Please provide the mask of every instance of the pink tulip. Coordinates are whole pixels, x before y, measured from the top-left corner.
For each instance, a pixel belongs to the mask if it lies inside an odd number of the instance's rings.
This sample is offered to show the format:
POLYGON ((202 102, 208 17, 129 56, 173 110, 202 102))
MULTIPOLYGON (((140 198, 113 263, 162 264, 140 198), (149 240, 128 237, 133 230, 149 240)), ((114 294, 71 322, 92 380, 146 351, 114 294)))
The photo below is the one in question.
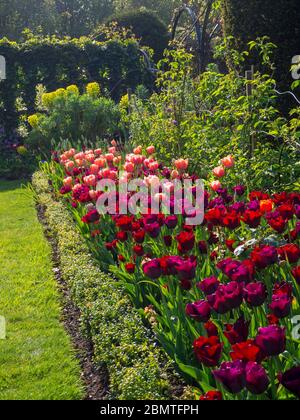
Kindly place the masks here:
POLYGON ((72 177, 68 177, 64 179, 63 182, 64 186, 71 186, 73 182, 73 181, 72 177))
POLYGON ((213 174, 218 177, 220 178, 224 176, 225 174, 225 170, 223 166, 219 166, 213 169, 213 174))
POLYGON ((171 178, 173 179, 177 179, 179 176, 179 172, 177 170, 173 170, 171 173, 171 178))
POLYGON ((96 160, 95 158, 94 164, 96 164, 99 168, 103 168, 106 164, 106 160, 103 158, 97 158, 96 160))
POLYGON ((139 155, 142 154, 142 148, 143 147, 139 146, 138 147, 133 150, 135 151, 133 151, 135 155, 139 155))
POLYGON ((67 162, 66 162, 65 166, 67 170, 67 171, 71 171, 74 167, 75 165, 73 161, 69 161, 67 162))
POLYGON ((105 157, 108 162, 112 162, 114 158, 114 154, 110 153, 109 153, 105 155, 105 157))
POLYGON ((124 167, 125 171, 129 172, 130 173, 134 172, 135 167, 133 163, 129 162, 125 163, 124 167))
POLYGON ((147 186, 149 186, 156 187, 160 185, 160 180, 157 176, 153 175, 149 175, 148 177, 145 177, 144 181, 147 186))
POLYGON ((156 161, 149 164, 149 169, 153 171, 156 171, 159 167, 158 161, 157 163, 156 161))
POLYGON ((111 143, 112 146, 116 147, 117 146, 117 142, 114 140, 112 140, 111 143))
POLYGON ((99 171, 99 166, 96 164, 92 164, 90 168, 90 173, 94 175, 97 175, 99 171))
POLYGON ((221 184, 220 181, 216 180, 216 181, 211 182, 210 186, 213 191, 216 191, 220 189, 221 188, 221 184))
POLYGON ((63 163, 67 161, 68 159, 68 157, 64 154, 63 153, 60 157, 60 161, 63 163))
POLYGON ((184 171, 188 168, 189 160, 187 159, 179 159, 174 162, 174 163, 177 170, 184 171))
POLYGON ((83 160, 81 159, 76 159, 75 161, 77 165, 78 166, 82 166, 83 164, 83 160))
POLYGON ((102 153, 102 149, 99 148, 94 151, 95 155, 100 156, 102 153))
POLYGON ((91 186, 95 186, 97 181, 97 177, 96 179, 95 175, 91 175, 84 177, 83 180, 86 185, 91 186))
POLYGON ((113 162, 114 166, 118 166, 119 162, 119 158, 117 157, 116 156, 113 160, 113 162))
POLYGON ((163 185, 163 190, 169 193, 173 193, 174 191, 174 184, 171 182, 165 182, 163 185))
POLYGON ((146 150, 148 155, 151 155, 155 153, 155 148, 152 144, 152 146, 149 146, 146 150))
POLYGON ((98 198, 98 194, 97 191, 93 190, 91 190, 89 191, 89 195, 91 199, 92 200, 96 200, 98 198))
POLYGON ((114 154, 116 153, 116 147, 111 147, 108 149, 109 153, 114 154))
POLYGON ((91 163, 93 163, 95 159, 95 155, 93 154, 87 154, 86 156, 86 160, 91 163))
POLYGON ((78 153, 73 157, 76 159, 84 160, 83 159, 85 158, 85 154, 82 152, 78 153))
POLYGON ((142 164, 144 159, 143 156, 139 155, 134 155, 136 156, 132 157, 132 161, 135 165, 139 165, 142 164))
POLYGON ((234 158, 230 155, 226 157, 222 159, 221 158, 221 162, 224 167, 229 168, 233 167, 235 163, 234 160, 234 158))

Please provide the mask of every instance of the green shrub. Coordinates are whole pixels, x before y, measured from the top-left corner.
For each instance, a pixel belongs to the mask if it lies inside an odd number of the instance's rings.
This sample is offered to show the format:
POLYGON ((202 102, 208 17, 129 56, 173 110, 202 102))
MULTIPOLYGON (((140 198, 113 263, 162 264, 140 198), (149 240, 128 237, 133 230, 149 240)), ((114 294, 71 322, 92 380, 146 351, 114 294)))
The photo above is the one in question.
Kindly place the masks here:
MULTIPOLYGON (((292 57, 299 54, 300 37, 299 26, 300 4, 299 0, 250 0, 221 0, 223 17, 224 31, 227 37, 232 36, 232 46, 241 52, 245 50, 249 42, 258 37, 268 36, 273 43, 277 45, 274 58, 275 58, 276 69, 275 76, 282 90, 287 91, 293 81, 290 70, 292 61, 292 57)), ((287 97, 290 106, 294 106, 293 100, 289 97, 287 97)), ((254 64, 259 65, 256 60, 254 64)))
POLYGON ((131 29, 134 35, 141 40, 141 44, 154 50, 155 53, 154 58, 156 61, 162 58, 164 50, 168 47, 169 38, 168 33, 168 28, 153 12, 145 10, 139 10, 137 11, 132 11, 121 13, 111 17, 108 22, 116 22, 121 27, 131 29))
POLYGON ((27 39, 22 43, 14 43, 4 38, 0 40, 0 55, 5 56, 7 63, 7 79, 0 82, 0 120, 7 132, 16 129, 22 121, 22 117, 35 113, 35 94, 37 85, 42 84, 49 92, 74 83, 81 89, 89 82, 96 81, 101 85, 102 91, 111 96, 113 100, 118 100, 130 88, 135 89, 140 83, 152 88, 152 76, 145 67, 144 60, 140 52, 136 41, 131 39, 124 40, 116 39, 100 42, 87 38, 74 39, 66 38, 60 39, 54 36, 50 37, 35 36, 27 32, 27 39))
POLYGON ((75 303, 81 311, 82 326, 93 344, 95 362, 99 365, 107 367, 110 381, 110 398, 125 400, 169 399, 171 394, 171 388, 168 376, 170 364, 155 343, 153 337, 143 324, 139 314, 132 306, 125 292, 111 276, 100 271, 99 267, 91 255, 86 244, 77 230, 70 214, 62 203, 54 200, 50 191, 48 178, 44 173, 38 172, 33 175, 33 185, 38 203, 43 206, 50 234, 55 238, 59 255, 62 276, 69 286, 75 303))
MULTIPOLYGON (((193 78, 191 63, 192 57, 183 51, 169 51, 167 58, 161 62, 165 70, 160 72, 158 80, 160 91, 152 95, 149 100, 143 100, 133 97, 130 114, 124 113, 123 101, 121 105, 123 120, 128 123, 132 144, 146 146, 153 143, 156 147, 161 161, 169 163, 177 156, 189 158, 192 170, 205 178, 211 169, 218 164, 221 157, 231 153, 235 156, 239 166, 238 170, 239 178, 236 182, 247 182, 252 189, 267 188, 273 189, 290 188, 300 175, 299 152, 300 122, 299 124, 300 107, 294 108, 289 119, 281 117, 276 107, 277 95, 274 90, 275 82, 271 76, 256 71, 253 81, 249 83, 244 76, 233 69, 228 74, 221 74, 213 65, 197 79, 193 78), (247 97, 246 88, 252 83, 252 94, 247 97)), ((237 66, 241 66, 247 56, 257 50, 264 60, 264 66, 270 66, 271 45, 263 40, 251 43, 252 50, 241 54, 236 51, 220 48, 219 54, 230 54, 237 66)))
POLYGON ((49 93, 43 93, 41 100, 44 113, 31 115, 27 120, 33 129, 29 132, 27 141, 31 148, 42 155, 48 157, 51 150, 55 150, 61 141, 67 141, 74 145, 84 138, 88 138, 91 144, 95 143, 97 139, 102 139, 108 135, 112 135, 118 126, 120 118, 118 108, 113 101, 100 95, 100 86, 96 83, 89 83, 86 88, 86 93, 80 95, 78 89, 75 85, 49 93))

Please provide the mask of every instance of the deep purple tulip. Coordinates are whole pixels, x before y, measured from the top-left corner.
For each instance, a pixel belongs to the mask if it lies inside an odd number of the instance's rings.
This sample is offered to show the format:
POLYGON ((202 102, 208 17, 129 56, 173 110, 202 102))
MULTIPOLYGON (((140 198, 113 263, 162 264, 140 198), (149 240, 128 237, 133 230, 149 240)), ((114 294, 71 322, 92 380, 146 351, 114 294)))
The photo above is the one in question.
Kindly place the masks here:
POLYGON ((205 323, 210 319, 211 311, 211 310, 210 306, 207 301, 204 300, 193 303, 187 304, 186 307, 186 314, 190 317, 194 319, 199 322, 203 322, 205 323))
POLYGON ((279 382, 288 390, 295 395, 300 399, 300 366, 298 366, 290 369, 284 373, 279 375, 279 382))
POLYGON ((145 224, 144 228, 147 234, 148 232, 149 236, 153 238, 157 238, 159 236, 160 232, 160 226, 158 222, 153 222, 155 223, 145 224))
POLYGON ((226 324, 226 329, 224 332, 225 337, 227 338, 231 345, 234 345, 238 343, 244 342, 247 340, 249 333, 249 327, 250 323, 249 321, 245 321, 244 317, 240 317, 236 322, 236 323, 232 325, 230 324, 226 324))
POLYGON ((143 271, 146 276, 152 279, 156 279, 160 277, 162 275, 162 271, 159 259, 154 259, 152 260, 147 262, 143 264, 143 271))
POLYGON ((256 283, 250 283, 244 287, 244 297, 249 306, 256 307, 261 306, 265 301, 267 297, 267 289, 263 282, 258 282, 256 283))
POLYGON ((213 309, 220 314, 224 314, 227 312, 240 306, 243 300, 243 292, 242 285, 236 282, 231 282, 226 285, 223 284, 219 286, 218 290, 214 294, 207 297, 208 301, 213 309))
POLYGON ((235 193, 239 196, 243 195, 246 189, 245 186, 241 185, 238 185, 233 188, 233 189, 235 193))
POLYGON ((176 268, 178 276, 180 280, 193 280, 196 274, 197 260, 192 257, 186 260, 183 260, 176 265, 176 268))
POLYGON ((206 278, 201 282, 197 284, 197 288, 199 288, 206 296, 211 295, 216 292, 220 284, 220 283, 217 277, 213 276, 206 278))
POLYGON ((178 219, 176 215, 173 215, 166 217, 165 221, 165 225, 170 229, 174 229, 177 225, 178 221, 178 219))
POLYGON ((232 362, 223 362, 219 370, 214 371, 213 373, 216 379, 223 384, 228 391, 234 394, 241 392, 244 388, 246 384, 245 371, 244 363, 239 360, 232 362))
POLYGON ((286 317, 290 314, 291 310, 292 301, 290 297, 287 295, 275 294, 277 295, 273 295, 272 299, 272 303, 269 306, 272 313, 274 315, 278 318, 281 319, 286 317))
POLYGON ((246 386, 249 391, 254 394, 257 395, 264 393, 267 389, 269 385, 269 380, 266 372, 264 368, 259 364, 255 362, 249 361, 251 362, 248 362, 245 369, 246 377, 246 386))
POLYGON ((285 351, 286 343, 286 337, 285 328, 275 325, 271 325, 267 327, 259 328, 257 336, 255 340, 255 344, 260 348, 265 356, 275 356, 280 354, 285 351))

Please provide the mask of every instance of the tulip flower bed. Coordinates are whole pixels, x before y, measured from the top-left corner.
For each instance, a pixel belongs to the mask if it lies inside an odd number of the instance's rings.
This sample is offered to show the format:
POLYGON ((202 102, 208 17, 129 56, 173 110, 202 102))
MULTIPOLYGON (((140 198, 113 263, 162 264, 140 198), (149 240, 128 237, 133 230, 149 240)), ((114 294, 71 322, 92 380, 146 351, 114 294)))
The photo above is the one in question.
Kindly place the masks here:
MULTIPOLYGON (((299 246, 300 228, 300 194, 291 192, 269 193, 261 191, 248 191, 246 186, 232 184, 231 175, 234 170, 234 159, 228 155, 213 171, 211 179, 205 182, 204 203, 205 213, 203 222, 195 227, 186 223, 187 214, 173 214, 173 205, 169 214, 164 214, 162 205, 159 214, 153 214, 150 208, 143 214, 99 214, 96 204, 105 192, 97 187, 97 183, 104 179, 123 181, 138 177, 149 187, 163 178, 171 185, 177 180, 189 179, 195 183, 198 176, 188 174, 188 160, 182 159, 174 161, 174 168, 167 168, 155 160, 155 148, 150 146, 144 154, 140 146, 128 155, 115 143, 105 152, 100 149, 77 152, 72 149, 54 157, 55 163, 44 166, 52 181, 53 188, 63 199, 72 212, 83 235, 102 267, 111 271, 119 280, 140 312, 151 324, 163 348, 176 363, 184 378, 196 386, 195 397, 203 400, 236 399, 294 399, 300 396, 300 336, 297 328, 300 312, 300 250, 299 246)), ((154 197, 161 204, 163 192, 154 197)))

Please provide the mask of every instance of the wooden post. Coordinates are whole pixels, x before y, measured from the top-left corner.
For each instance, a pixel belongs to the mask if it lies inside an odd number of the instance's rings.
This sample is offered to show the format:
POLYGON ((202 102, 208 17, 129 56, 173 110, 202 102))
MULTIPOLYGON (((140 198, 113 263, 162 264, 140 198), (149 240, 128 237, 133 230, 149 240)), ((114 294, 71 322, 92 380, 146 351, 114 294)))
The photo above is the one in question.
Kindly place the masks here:
MULTIPOLYGON (((254 135, 252 134, 250 137, 249 151, 250 157, 252 157, 256 146, 256 140, 254 135)), ((247 70, 245 73, 245 77, 248 82, 253 81, 254 77, 254 65, 252 65, 250 70, 247 70)), ((251 83, 247 83, 246 86, 246 96, 247 96, 249 100, 253 93, 253 86, 251 83)), ((252 111, 252 107, 253 106, 249 105, 249 110, 251 114, 252 111)))

